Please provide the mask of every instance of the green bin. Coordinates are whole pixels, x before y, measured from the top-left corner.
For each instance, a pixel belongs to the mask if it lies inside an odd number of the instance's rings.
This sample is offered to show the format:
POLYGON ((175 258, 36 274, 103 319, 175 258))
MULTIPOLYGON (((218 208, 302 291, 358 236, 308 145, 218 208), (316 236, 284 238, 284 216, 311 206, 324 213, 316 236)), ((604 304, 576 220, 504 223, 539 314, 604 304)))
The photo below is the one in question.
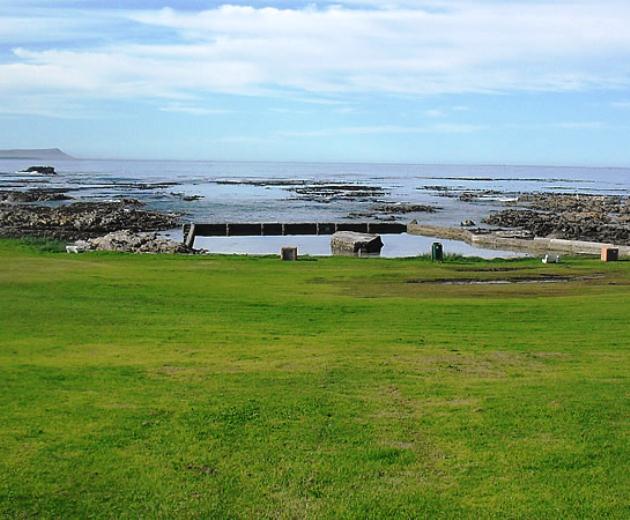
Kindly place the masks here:
POLYGON ((443 261, 443 248, 442 244, 438 242, 434 242, 432 245, 432 261, 436 261, 439 262, 443 261))

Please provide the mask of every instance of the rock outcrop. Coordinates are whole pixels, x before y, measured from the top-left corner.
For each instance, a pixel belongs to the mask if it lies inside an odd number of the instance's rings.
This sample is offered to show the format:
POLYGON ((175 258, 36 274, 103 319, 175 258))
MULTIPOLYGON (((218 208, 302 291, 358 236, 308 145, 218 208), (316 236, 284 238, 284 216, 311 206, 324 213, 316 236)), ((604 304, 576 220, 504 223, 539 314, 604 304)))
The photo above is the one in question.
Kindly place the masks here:
POLYGON ((22 191, 0 191, 0 203, 28 203, 37 202, 60 201, 70 200, 71 198, 60 190, 52 190, 34 189, 36 190, 22 191))
POLYGON ((623 245, 630 245, 630 201, 627 197, 606 195, 563 194, 547 193, 522 194, 514 205, 522 207, 495 212, 486 217, 483 222, 492 226, 522 230, 539 237, 557 238, 612 243, 623 245))
POLYGON ((378 213, 391 214, 425 213, 434 213, 442 208, 429 205, 405 203, 399 202, 401 203, 386 203, 373 206, 373 211, 378 213))
POLYGON ((179 223, 179 215, 147 210, 138 207, 137 201, 118 201, 116 202, 81 202, 55 207, 28 205, 0 205, 0 236, 9 237, 37 236, 65 240, 72 240, 90 238, 114 231, 127 229, 135 232, 165 230, 177 227, 179 223))
POLYGON ((55 168, 51 166, 31 166, 21 172, 25 173, 34 173, 46 175, 55 175, 56 173, 55 168))
POLYGON ((556 214, 531 210, 510 209, 491 214, 482 221, 488 225, 521 229, 527 231, 536 236, 580 240, 587 240, 625 245, 630 245, 630 223, 618 220, 612 221, 608 215, 589 213, 564 213, 556 214))

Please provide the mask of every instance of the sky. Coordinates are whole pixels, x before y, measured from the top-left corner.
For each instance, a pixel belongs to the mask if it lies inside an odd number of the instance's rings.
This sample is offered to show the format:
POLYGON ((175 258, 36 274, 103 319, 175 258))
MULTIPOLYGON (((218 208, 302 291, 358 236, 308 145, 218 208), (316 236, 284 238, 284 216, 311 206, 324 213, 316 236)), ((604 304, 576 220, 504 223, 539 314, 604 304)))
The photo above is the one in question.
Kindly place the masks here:
POLYGON ((58 147, 77 157, 218 160, 345 161, 350 162, 520 164, 630 166, 630 0, 346 0, 328 1, 257 0, 222 2, 194 0, 0 0, 0 148, 58 147))

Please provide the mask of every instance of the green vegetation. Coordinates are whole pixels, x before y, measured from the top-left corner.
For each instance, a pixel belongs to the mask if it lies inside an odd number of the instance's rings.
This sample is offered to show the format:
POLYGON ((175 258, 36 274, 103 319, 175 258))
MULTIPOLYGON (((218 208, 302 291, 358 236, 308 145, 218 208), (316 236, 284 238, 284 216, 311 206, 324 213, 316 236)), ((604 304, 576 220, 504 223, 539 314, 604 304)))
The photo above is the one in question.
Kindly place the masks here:
POLYGON ((329 258, 283 264, 275 258, 138 256, 107 254, 66 255, 11 241, 0 241, 0 516, 23 518, 232 518, 271 517, 356 518, 411 517, 627 518, 629 514, 628 348, 630 343, 630 262, 603 264, 595 260, 568 260, 557 266, 530 260, 484 262, 456 259, 437 265, 425 259, 388 260, 329 258), (552 275, 571 278, 560 283, 452 284, 453 280, 535 279, 552 275))

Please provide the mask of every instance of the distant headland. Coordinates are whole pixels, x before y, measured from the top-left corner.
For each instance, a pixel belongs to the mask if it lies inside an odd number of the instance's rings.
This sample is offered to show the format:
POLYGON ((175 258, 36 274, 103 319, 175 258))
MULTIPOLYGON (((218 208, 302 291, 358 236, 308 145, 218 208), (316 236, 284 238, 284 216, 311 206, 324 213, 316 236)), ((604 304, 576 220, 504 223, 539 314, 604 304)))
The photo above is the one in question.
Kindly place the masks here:
POLYGON ((73 160, 75 158, 67 154, 58 148, 52 148, 50 149, 16 149, 0 150, 0 159, 29 160, 73 160))

